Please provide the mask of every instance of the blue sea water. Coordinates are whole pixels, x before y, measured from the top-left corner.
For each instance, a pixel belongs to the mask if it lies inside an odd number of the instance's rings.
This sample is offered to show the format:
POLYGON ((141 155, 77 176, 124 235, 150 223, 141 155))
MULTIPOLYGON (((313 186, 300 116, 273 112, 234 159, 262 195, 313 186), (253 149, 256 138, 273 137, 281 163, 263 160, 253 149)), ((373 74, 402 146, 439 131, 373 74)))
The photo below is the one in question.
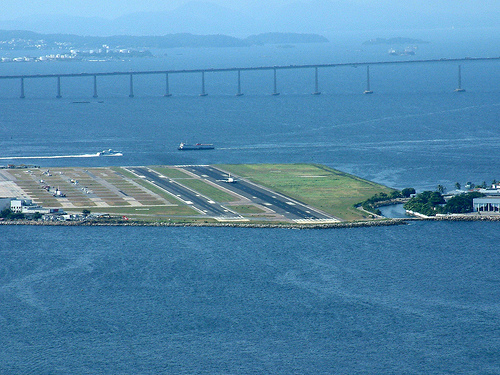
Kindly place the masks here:
POLYGON ((356 373, 433 374, 449 373, 494 374, 499 372, 499 236, 497 223, 418 223, 405 226, 338 230, 309 230, 202 228, 2 227, 2 237, 9 240, 8 247, 2 246, 0 274, 1 368, 3 373, 65 374, 70 373, 166 373, 247 374, 251 373, 350 374, 356 373))
MULTIPOLYGON (((235 374, 263 373, 378 374, 500 374, 500 284, 497 223, 414 223, 406 226, 331 230, 240 229, 234 228, 100 228, 1 226, 0 235, 0 374, 178 373, 235 374)), ((464 93, 455 93, 458 64, 371 67, 373 95, 363 95, 365 68, 320 69, 320 96, 309 95, 314 91, 314 71, 279 71, 277 97, 272 96, 272 72, 249 72, 242 75, 244 97, 236 97, 236 74, 206 74, 207 97, 200 97, 200 76, 191 75, 170 76, 171 98, 164 98, 162 77, 136 77, 133 99, 128 98, 128 77, 99 79, 99 99, 92 99, 92 80, 62 79, 62 99, 55 99, 56 83, 49 80, 26 80, 26 99, 19 99, 19 81, 0 81, 0 163, 34 163, 43 167, 120 165, 297 162, 320 163, 397 188, 435 189, 438 183, 452 190, 455 182, 488 182, 499 178, 500 63, 462 63, 464 93), (216 143, 214 152, 180 153, 175 149, 180 141, 216 143), (110 147, 124 152, 124 157, 50 158, 54 156, 88 155, 110 147)), ((177 49, 158 59, 93 63, 1 64, 2 74, 195 68, 389 60, 386 48, 332 43, 282 48, 263 46, 247 49, 177 49)), ((419 47, 418 58, 462 57, 485 54, 485 44, 435 43, 419 47)))

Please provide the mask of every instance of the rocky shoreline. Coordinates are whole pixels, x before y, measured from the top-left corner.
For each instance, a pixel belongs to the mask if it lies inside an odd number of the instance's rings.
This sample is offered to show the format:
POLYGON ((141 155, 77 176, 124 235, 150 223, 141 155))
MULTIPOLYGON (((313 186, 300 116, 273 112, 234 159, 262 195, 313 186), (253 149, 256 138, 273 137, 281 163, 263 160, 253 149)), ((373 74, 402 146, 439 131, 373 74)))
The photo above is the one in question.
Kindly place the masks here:
POLYGON ((12 221, 1 221, 0 225, 24 225, 47 226, 124 226, 128 227, 132 226, 141 227, 220 227, 243 228, 272 228, 295 229, 319 229, 342 228, 373 227, 399 225, 406 224, 406 219, 389 219, 387 220, 380 220, 357 222, 323 223, 313 224, 261 223, 183 223, 161 222, 148 222, 124 221, 116 222, 92 220, 94 221, 56 221, 52 222, 20 220, 12 221))
POLYGON ((486 216, 454 215, 452 216, 445 216, 421 218, 420 217, 410 218, 396 218, 392 219, 352 222, 325 223, 311 224, 261 223, 184 223, 158 222, 120 221, 119 222, 94 220, 90 221, 57 221, 53 222, 28 220, 0 221, 0 225, 24 225, 47 226, 120 226, 151 227, 220 227, 243 228, 270 228, 293 229, 325 229, 348 228, 374 227, 400 225, 404 225, 412 221, 500 221, 500 216, 486 216))
POLYGON ((428 221, 489 221, 493 222, 500 221, 500 216, 486 215, 480 216, 482 215, 448 215, 446 216, 441 216, 422 218, 416 218, 413 220, 428 221))

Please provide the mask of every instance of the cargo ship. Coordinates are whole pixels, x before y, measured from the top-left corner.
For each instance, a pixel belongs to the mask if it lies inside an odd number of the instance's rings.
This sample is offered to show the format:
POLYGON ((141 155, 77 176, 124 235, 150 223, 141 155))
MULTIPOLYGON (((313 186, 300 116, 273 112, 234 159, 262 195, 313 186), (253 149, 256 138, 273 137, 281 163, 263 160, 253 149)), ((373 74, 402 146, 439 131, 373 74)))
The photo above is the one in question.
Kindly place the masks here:
POLYGON ((215 148, 213 144, 206 144, 198 143, 194 144, 180 143, 178 150, 210 150, 215 148))

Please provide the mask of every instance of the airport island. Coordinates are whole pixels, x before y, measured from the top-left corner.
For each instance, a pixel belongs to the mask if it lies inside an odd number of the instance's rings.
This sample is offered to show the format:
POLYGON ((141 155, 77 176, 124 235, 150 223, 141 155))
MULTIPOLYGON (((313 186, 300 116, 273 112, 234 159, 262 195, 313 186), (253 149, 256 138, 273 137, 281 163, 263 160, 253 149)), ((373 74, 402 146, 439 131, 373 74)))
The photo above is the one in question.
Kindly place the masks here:
POLYGON ((151 225, 275 227, 321 228, 402 224, 406 219, 390 219, 380 216, 379 205, 407 202, 414 189, 409 188, 399 191, 322 165, 312 164, 253 164, 231 165, 213 165, 98 167, 89 168, 75 167, 44 168, 23 166, 11 166, 0 170, 0 210, 3 214, 0 224, 84 225, 151 225))

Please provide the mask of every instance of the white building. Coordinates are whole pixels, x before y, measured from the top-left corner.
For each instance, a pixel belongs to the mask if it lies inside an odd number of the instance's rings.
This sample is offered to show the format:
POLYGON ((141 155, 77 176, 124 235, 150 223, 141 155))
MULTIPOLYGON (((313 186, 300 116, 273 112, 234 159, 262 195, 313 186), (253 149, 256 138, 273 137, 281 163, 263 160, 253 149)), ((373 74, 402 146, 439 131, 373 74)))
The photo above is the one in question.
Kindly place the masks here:
POLYGON ((500 197, 496 196, 490 196, 492 197, 474 198, 473 201, 473 212, 477 212, 500 213, 500 197))
POLYGON ((62 214, 66 213, 61 209, 49 208, 45 208, 41 206, 34 204, 31 199, 17 199, 19 198, 14 199, 10 198, 11 199, 10 204, 10 210, 15 213, 32 214, 38 213, 43 214, 56 214, 54 215, 62 214))
POLYGON ((34 205, 31 199, 19 198, 15 198, 17 199, 12 199, 10 203, 10 210, 15 213, 22 213, 23 211, 23 207, 40 207, 35 205, 34 205))

